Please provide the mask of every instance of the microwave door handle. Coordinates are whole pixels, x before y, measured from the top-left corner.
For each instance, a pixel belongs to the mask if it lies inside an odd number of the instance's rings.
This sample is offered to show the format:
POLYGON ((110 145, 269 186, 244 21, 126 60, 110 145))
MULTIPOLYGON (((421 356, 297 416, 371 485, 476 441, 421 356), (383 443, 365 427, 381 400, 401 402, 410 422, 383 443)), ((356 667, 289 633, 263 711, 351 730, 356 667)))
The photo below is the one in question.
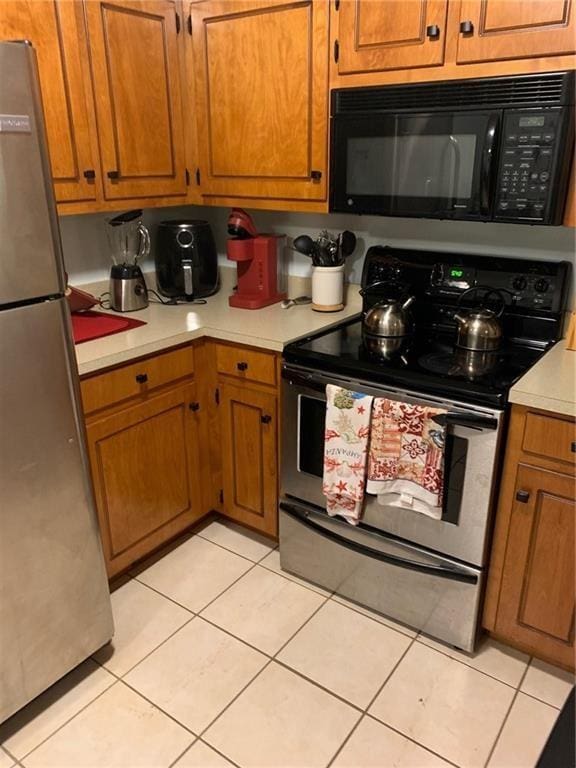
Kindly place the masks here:
POLYGON ((480 214, 487 216, 490 214, 490 192, 493 166, 495 158, 494 150, 499 118, 499 113, 492 113, 489 117, 484 141, 481 170, 480 193, 480 214))

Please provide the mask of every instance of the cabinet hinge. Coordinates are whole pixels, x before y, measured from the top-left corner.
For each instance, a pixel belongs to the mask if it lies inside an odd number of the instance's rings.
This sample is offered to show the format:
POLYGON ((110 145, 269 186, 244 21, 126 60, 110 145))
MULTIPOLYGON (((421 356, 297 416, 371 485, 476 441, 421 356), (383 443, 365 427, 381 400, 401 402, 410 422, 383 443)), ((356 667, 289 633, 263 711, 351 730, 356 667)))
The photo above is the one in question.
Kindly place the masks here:
POLYGON ((181 24, 180 17, 179 13, 175 11, 176 26, 176 30, 177 34, 179 34, 181 29, 181 24))
POLYGON ((192 35, 192 18, 190 13, 187 18, 187 30, 190 36, 192 35))
POLYGON ((219 405, 220 403, 220 395, 219 388, 216 388, 215 393, 215 399, 216 405, 219 405))
POLYGON ((196 183, 199 187, 201 180, 200 170, 198 167, 195 172, 196 183))
POLYGON ((340 0, 335 0, 335 10, 338 11, 340 6, 340 0))
POLYGON ((337 63, 339 60, 339 41, 335 39, 334 46, 334 61, 337 63))
POLYGON ((186 185, 189 186, 190 184, 190 173, 188 169, 186 167, 185 172, 185 177, 186 185))
POLYGON ((220 489, 219 494, 219 501, 222 505, 224 502, 224 493, 222 489, 220 489))

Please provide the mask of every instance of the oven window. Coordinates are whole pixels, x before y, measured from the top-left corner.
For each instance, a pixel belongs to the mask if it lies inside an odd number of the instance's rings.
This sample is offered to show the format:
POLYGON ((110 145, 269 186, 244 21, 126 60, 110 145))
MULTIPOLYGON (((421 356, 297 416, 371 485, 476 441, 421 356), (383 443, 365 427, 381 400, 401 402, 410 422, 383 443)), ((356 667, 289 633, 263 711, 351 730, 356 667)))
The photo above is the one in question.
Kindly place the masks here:
POLYGON ((315 398, 300 394, 298 410, 298 470, 322 479, 323 473, 324 445, 326 410, 326 400, 315 398))
POLYGON ((477 136, 473 134, 454 134, 445 135, 377 136, 348 138, 347 157, 346 190, 348 195, 363 195, 402 198, 467 199, 471 197, 476 155, 477 136))

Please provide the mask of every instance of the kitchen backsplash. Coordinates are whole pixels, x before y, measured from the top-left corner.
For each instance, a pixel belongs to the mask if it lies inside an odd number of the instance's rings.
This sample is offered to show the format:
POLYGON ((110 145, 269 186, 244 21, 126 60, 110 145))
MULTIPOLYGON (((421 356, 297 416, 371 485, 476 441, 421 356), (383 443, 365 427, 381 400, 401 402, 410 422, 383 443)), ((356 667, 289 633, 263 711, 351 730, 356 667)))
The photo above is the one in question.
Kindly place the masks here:
MULTIPOLYGON (((314 237, 324 228, 335 234, 344 229, 352 230, 358 238, 357 250, 348 260, 348 281, 359 283, 365 252, 371 245, 380 244, 448 252, 460 252, 534 259, 556 260, 565 259, 575 263, 575 229, 562 227, 536 227, 517 225, 358 216, 341 214, 309 214, 263 211, 251 211, 257 227, 264 232, 284 233, 287 237, 286 257, 289 274, 305 276, 310 275, 310 260, 290 248, 293 239, 300 234, 306 233, 314 237)), ((79 216, 61 217, 60 222, 65 262, 72 283, 78 284, 104 279, 108 275, 110 264, 105 222, 111 214, 93 214, 79 216)), ((156 226, 161 220, 179 218, 196 218, 208 220, 213 230, 221 264, 226 264, 226 225, 229 209, 192 206, 184 208, 151 209, 144 212, 144 222, 150 229, 154 248, 156 226)), ((576 269, 572 269, 572 296, 576 298, 576 269)), ((153 269, 152 254, 143 269, 153 269)))

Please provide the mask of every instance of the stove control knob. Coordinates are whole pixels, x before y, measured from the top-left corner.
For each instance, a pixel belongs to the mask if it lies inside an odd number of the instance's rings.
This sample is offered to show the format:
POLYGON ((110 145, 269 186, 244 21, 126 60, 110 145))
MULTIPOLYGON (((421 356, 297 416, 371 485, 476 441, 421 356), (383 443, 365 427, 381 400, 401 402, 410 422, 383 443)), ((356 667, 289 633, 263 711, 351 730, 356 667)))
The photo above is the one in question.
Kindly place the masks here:
POLYGON ((524 290, 527 286, 527 281, 525 277, 521 276, 516 276, 512 282, 512 286, 516 291, 520 291, 524 290))
POLYGON ((535 282, 534 287, 535 291, 538 293, 544 293, 548 290, 549 286, 549 282, 544 279, 540 279, 535 282))

